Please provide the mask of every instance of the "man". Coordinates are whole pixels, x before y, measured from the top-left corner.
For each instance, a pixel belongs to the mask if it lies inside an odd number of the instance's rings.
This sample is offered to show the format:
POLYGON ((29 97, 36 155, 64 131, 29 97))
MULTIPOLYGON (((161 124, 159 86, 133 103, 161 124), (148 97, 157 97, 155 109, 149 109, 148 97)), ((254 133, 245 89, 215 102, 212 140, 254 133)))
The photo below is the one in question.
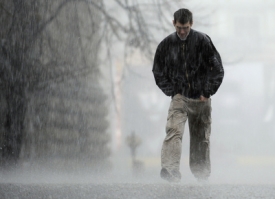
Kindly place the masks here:
POLYGON ((161 170, 160 174, 162 178, 171 182, 179 182, 181 178, 181 174, 179 170, 182 146, 182 139, 185 122, 188 120, 190 135, 190 152, 189 163, 191 171, 198 180, 207 180, 211 172, 210 157, 209 158, 210 148, 211 116, 211 101, 210 96, 215 94, 222 82, 224 74, 221 58, 208 35, 191 29, 193 23, 192 14, 188 9, 180 9, 174 13, 173 25, 177 31, 168 36, 158 45, 154 59, 153 72, 157 86, 168 96, 172 96, 172 100, 169 108, 166 127, 166 136, 163 143, 161 154, 161 170))

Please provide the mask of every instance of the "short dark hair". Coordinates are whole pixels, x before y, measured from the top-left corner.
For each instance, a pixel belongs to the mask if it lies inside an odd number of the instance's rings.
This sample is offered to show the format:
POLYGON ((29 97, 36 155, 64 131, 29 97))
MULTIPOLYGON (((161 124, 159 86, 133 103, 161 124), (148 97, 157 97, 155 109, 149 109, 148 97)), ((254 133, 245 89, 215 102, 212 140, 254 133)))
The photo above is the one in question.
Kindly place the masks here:
POLYGON ((193 23, 193 19, 192 12, 187 9, 183 8, 182 8, 178 10, 174 13, 174 23, 178 22, 177 21, 181 23, 182 24, 184 24, 190 22, 191 25, 193 23))

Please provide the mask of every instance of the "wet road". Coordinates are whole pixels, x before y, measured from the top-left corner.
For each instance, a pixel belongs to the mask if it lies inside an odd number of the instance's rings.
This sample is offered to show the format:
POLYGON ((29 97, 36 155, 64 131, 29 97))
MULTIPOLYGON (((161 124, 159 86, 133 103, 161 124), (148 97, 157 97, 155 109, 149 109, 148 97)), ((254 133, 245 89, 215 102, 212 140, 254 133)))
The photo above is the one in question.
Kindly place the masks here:
POLYGON ((207 185, 199 184, 157 184, 135 183, 103 183, 99 184, 95 183, 79 184, 63 183, 65 184, 18 184, 0 183, 0 199, 55 199, 59 198, 66 199, 138 199, 155 199, 153 198, 162 199, 176 198, 201 199, 210 199, 239 198, 237 199, 245 198, 250 199, 257 198, 275 198, 275 185, 225 185, 205 184, 207 185))

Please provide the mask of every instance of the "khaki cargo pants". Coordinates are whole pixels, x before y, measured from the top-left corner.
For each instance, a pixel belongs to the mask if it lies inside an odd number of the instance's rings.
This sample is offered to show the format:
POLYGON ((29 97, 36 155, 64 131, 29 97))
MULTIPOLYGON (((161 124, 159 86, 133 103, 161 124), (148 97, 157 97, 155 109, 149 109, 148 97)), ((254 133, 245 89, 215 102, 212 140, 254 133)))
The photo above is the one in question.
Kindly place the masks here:
POLYGON ((209 177, 211 170, 210 157, 210 144, 211 122, 211 101, 210 97, 207 101, 201 101, 198 99, 193 99, 187 98, 181 95, 182 94, 178 94, 173 97, 170 105, 167 119, 166 130, 166 136, 163 143, 161 154, 161 166, 166 169, 170 173, 179 173, 181 153, 182 151, 182 138, 184 130, 185 123, 188 118, 188 120, 190 135, 190 147, 189 164, 191 171, 197 179, 206 179, 209 177))

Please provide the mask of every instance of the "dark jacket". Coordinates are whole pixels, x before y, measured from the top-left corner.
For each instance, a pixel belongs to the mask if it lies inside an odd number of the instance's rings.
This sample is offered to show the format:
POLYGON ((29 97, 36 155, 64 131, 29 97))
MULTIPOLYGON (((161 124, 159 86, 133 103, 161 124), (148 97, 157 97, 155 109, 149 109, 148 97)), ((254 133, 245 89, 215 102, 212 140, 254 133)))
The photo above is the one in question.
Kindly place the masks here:
POLYGON ((184 42, 178 37, 176 32, 168 36, 158 45, 154 59, 153 70, 152 69, 156 83, 161 90, 168 96, 173 96, 176 94, 180 93, 185 96, 191 98, 198 98, 202 95, 207 98, 215 94, 222 82, 224 76, 224 72, 220 55, 213 44, 209 36, 203 33, 191 29, 187 38, 184 42))

